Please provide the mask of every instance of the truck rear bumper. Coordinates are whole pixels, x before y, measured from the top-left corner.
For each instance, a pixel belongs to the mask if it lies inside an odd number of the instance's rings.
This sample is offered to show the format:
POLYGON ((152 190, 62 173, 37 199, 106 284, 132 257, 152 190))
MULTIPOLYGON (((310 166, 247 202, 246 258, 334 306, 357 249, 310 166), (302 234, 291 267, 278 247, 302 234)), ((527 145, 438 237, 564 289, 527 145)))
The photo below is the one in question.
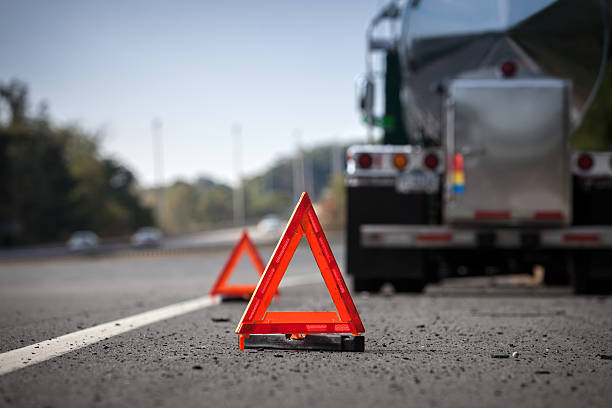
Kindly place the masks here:
POLYGON ((423 248, 478 248, 482 247, 512 249, 534 248, 567 249, 595 249, 612 248, 612 226, 580 226, 555 229, 487 229, 451 228, 447 226, 417 225, 391 225, 365 224, 360 226, 360 243, 363 248, 404 248, 408 249, 423 248))

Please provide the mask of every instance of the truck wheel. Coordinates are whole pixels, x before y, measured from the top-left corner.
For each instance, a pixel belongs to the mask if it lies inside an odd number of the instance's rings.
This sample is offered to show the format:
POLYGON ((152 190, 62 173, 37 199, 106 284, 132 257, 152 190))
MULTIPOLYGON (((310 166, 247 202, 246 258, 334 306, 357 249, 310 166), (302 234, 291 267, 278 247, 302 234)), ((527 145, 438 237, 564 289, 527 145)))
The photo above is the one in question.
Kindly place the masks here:
POLYGON ((367 292, 374 293, 379 292, 384 282, 379 279, 359 278, 355 277, 353 279, 353 290, 356 292, 367 292))
POLYGON ((397 293, 422 293, 426 284, 423 279, 396 279, 391 282, 394 288, 397 293))
POLYGON ((544 264, 544 283, 548 286, 555 286, 568 285, 570 282, 570 278, 569 274, 568 267, 571 262, 568 256, 560 256, 555 260, 544 264))
POLYGON ((571 268, 572 281, 575 294, 610 294, 612 287, 612 277, 604 278, 593 276, 593 267, 592 260, 589 253, 578 253, 573 256, 572 269, 571 268))

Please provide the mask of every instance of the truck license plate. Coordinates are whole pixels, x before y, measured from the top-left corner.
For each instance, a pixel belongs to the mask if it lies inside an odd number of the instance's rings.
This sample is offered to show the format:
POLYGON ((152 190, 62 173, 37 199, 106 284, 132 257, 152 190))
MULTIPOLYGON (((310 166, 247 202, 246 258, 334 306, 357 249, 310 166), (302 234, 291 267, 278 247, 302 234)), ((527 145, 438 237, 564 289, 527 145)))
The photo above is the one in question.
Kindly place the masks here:
POLYGON ((439 185, 438 175, 436 173, 429 171, 410 171, 412 172, 400 174, 396 179, 395 187, 398 193, 424 192, 431 193, 438 191, 439 185))

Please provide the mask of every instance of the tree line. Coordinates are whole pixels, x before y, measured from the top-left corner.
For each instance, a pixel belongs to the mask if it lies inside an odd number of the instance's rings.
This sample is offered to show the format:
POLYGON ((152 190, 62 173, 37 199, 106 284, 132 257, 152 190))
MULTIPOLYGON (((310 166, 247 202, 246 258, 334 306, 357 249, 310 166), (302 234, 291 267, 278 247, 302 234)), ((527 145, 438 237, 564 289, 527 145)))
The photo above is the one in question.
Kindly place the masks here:
MULTIPOLYGON (((233 225, 233 199, 234 190, 228 185, 202 176, 193 181, 182 180, 161 188, 150 189, 144 192, 145 202, 158 208, 160 224, 167 233, 174 234, 188 233, 210 228, 233 225)), ((284 218, 289 217, 296 203, 293 194, 293 165, 294 157, 284 157, 271 164, 269 168, 260 173, 243 179, 243 195, 245 211, 245 220, 247 224, 254 224, 267 214, 274 214, 284 218)), ((311 179, 309 194, 313 201, 322 203, 321 209, 326 212, 322 216, 328 226, 340 227, 344 219, 343 212, 343 178, 339 176, 334 177, 332 166, 335 158, 343 170, 345 147, 324 145, 300 152, 311 179)))
POLYGON ((0 246, 10 246, 64 240, 73 232, 79 230, 91 230, 103 236, 126 235, 141 226, 153 224, 153 214, 150 208, 143 205, 138 193, 138 185, 133 173, 117 159, 101 155, 99 137, 84 131, 75 126, 54 126, 48 116, 46 107, 43 103, 36 114, 28 116, 28 86, 20 81, 14 80, 8 83, 0 83, 0 120, 0 143, 0 246))

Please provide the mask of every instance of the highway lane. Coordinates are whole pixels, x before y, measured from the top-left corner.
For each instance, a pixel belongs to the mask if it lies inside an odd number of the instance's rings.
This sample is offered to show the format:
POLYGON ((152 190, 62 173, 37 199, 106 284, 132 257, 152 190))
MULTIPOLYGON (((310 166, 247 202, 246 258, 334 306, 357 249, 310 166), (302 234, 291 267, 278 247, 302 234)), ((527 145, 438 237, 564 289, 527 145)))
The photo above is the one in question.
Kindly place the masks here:
MULTIPOLYGON (((101 323, 177 302, 201 296, 207 293, 227 259, 231 248, 202 251, 184 255, 168 256, 154 252, 132 253, 139 256, 80 257, 44 262, 0 262, 0 329, 1 333, 0 352, 5 351, 101 323)), ((230 282, 256 283, 258 278, 247 256, 243 256, 230 282)), ((306 249, 301 247, 296 254, 296 273, 314 273, 314 261, 306 249)), ((263 260, 267 260, 274 247, 270 245, 259 245, 263 260)), ((293 274, 293 267, 288 271, 293 274)))
MULTIPOLYGON (((365 354, 239 350, 234 329, 244 309, 245 303, 227 303, 197 311, 135 330, 65 355, 0 377, 0 406, 244 406, 280 404, 284 406, 379 405, 406 406, 543 406, 610 406, 611 399, 612 361, 600 357, 612 355, 612 317, 609 297, 574 297, 565 289, 548 290, 516 279, 484 279, 454 280, 428 289, 428 294, 420 296, 359 295, 354 298, 367 330, 365 354)), ((126 257, 70 261, 0 264, 0 337, 3 351, 102 322, 199 296, 209 288, 229 252, 220 250, 182 256, 126 257)), ((286 289, 272 309, 326 310, 333 307, 322 283, 286 289)), ((288 271, 288 277, 316 273, 313 258, 302 245, 288 271)), ((238 274, 250 278, 253 273, 247 261, 240 263, 238 274)), ((333 251, 341 259, 342 243, 333 244, 333 251)), ((266 258, 272 247, 261 250, 266 258)))
MULTIPOLYGON (((129 241, 129 237, 102 239, 99 246, 84 253, 69 251, 64 243, 47 244, 5 249, 0 249, 0 261, 17 260, 31 260, 35 259, 44 260, 55 258, 72 258, 84 256, 105 256, 121 254, 133 254, 138 252, 163 250, 167 252, 179 250, 190 250, 219 249, 231 246, 236 242, 245 228, 223 228, 225 229, 212 230, 177 236, 164 237, 159 248, 133 248, 129 241)), ((254 242, 264 245, 272 245, 276 242, 282 231, 263 231, 255 226, 245 227, 254 242)))

